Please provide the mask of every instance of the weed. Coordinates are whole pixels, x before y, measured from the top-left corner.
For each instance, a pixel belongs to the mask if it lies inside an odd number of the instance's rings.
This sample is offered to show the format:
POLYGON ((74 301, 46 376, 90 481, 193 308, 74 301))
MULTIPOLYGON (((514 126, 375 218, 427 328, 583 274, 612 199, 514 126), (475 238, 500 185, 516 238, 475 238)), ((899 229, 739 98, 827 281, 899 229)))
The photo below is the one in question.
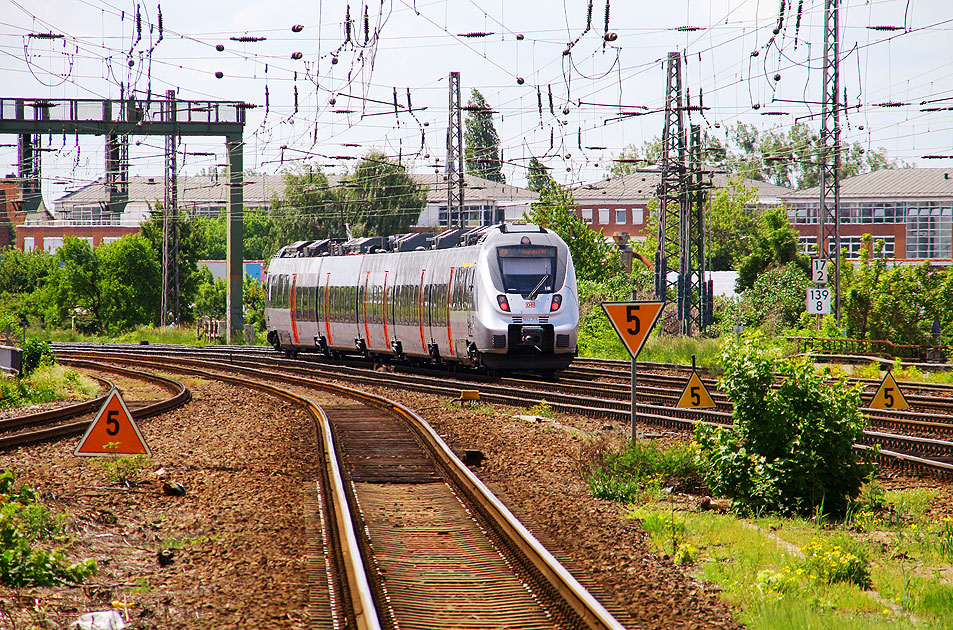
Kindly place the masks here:
POLYGON ((698 560, 699 549, 687 543, 684 543, 679 545, 673 557, 675 563, 683 566, 696 564, 698 560))
POLYGON ((677 555, 679 547, 684 543, 687 532, 685 521, 675 517, 674 512, 670 515, 662 515, 661 513, 653 512, 642 519, 643 527, 653 535, 653 537, 663 540, 670 545, 673 557, 677 555))
POLYGON ((553 409, 545 400, 541 400, 540 402, 529 409, 530 416, 531 415, 547 418, 552 418, 556 415, 553 409))
POLYGON ((669 486, 683 490, 691 490, 704 488, 696 461, 696 450, 693 444, 662 447, 655 440, 627 443, 618 450, 603 449, 593 454, 587 470, 582 473, 595 497, 629 502, 636 497, 641 489, 659 489, 669 486))
MULTIPOLYGON (((91 462, 95 467, 101 470, 110 481, 123 485, 129 485, 137 479, 141 471, 148 465, 150 458, 146 455, 124 455, 108 454, 96 458, 91 462)), ((108 443, 105 448, 111 450, 118 448, 118 443, 108 443)))
POLYGON ((869 588, 871 584, 869 564, 865 557, 826 540, 815 538, 802 548, 805 558, 803 567, 808 574, 830 584, 838 582, 845 582, 854 584, 862 588, 869 588))
POLYGON ((937 548, 941 557, 948 561, 953 562, 953 518, 949 517, 944 517, 939 524, 939 530, 937 533, 937 548))

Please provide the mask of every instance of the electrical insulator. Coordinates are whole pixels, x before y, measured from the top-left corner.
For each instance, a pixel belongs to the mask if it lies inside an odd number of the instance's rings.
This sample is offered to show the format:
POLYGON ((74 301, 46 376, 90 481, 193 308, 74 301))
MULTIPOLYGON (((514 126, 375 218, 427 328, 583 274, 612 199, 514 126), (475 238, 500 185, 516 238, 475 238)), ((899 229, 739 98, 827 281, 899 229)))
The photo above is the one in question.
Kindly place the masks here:
POLYGON ((517 84, 522 85, 524 84, 524 78, 522 77, 517 77, 517 84))
POLYGON ((302 59, 303 55, 301 52, 294 52, 291 56, 291 58, 295 60, 299 60, 302 59))
POLYGON ((224 77, 224 73, 220 71, 216 71, 215 73, 215 77, 218 79, 220 79, 224 77))
POLYGON ((225 50, 225 49, 224 45, 221 44, 217 44, 215 47, 218 52, 221 52, 225 50))
POLYGON ((293 25, 291 30, 296 33, 301 32, 304 28, 304 26, 300 24, 297 24, 293 25))

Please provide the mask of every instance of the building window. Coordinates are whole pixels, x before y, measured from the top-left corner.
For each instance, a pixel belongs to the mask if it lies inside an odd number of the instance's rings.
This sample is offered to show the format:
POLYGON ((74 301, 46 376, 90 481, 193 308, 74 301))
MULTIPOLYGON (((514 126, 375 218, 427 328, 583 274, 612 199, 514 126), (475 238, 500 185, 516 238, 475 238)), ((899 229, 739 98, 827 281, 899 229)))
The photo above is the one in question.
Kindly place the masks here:
POLYGON ((627 213, 625 209, 615 209, 615 223, 618 225, 624 225, 627 223, 626 218, 627 213))
POLYGON ((204 204, 194 206, 194 213, 196 217, 216 218, 225 211, 225 206, 218 204, 204 204))
POLYGON ((604 225, 609 225, 609 208, 599 208, 598 213, 599 220, 599 224, 604 225))
POLYGON ((942 206, 935 202, 923 202, 918 204, 908 203, 906 221, 906 258, 914 259, 951 258, 951 239, 953 235, 951 231, 953 215, 953 205, 947 204, 942 206))
POLYGON ((801 236, 799 239, 799 252, 810 255, 816 254, 817 244, 817 236, 801 236))
MULTIPOLYGON (((884 236, 874 235, 872 238, 872 257, 878 257, 893 258, 895 249, 895 240, 893 236, 884 236), (878 243, 883 243, 882 247, 878 243)), ((847 258, 859 258, 861 254, 863 236, 841 236, 841 251, 847 250, 847 258)), ((830 244, 832 250, 833 248, 832 238, 830 244)))
POLYGON ((632 211, 632 225, 639 225, 644 223, 644 209, 640 208, 633 208, 632 211))
POLYGON ((585 208, 581 210, 581 214, 583 222, 588 225, 593 223, 593 210, 591 209, 585 208))
POLYGON ((24 242, 23 251, 27 253, 32 252, 35 247, 35 241, 34 237, 24 237, 24 242))

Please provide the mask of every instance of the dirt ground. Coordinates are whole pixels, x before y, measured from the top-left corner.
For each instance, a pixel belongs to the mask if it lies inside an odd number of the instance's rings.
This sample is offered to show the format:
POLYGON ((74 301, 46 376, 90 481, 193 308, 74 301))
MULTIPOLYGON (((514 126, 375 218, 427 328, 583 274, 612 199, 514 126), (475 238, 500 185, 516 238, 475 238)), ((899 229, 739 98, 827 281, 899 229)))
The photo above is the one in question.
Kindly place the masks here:
MULTIPOLYGON (((113 601, 127 602, 128 628, 301 628, 306 627, 307 581, 303 511, 305 484, 316 477, 313 467, 313 424, 301 411, 262 395, 203 379, 184 377, 194 401, 182 409, 143 421, 140 427, 154 454, 137 484, 129 489, 109 481, 88 459, 72 457, 76 439, 61 440, 0 454, 0 468, 14 468, 23 482, 41 491, 46 503, 71 515, 69 556, 74 560, 96 558, 100 571, 86 586, 0 590, 0 628, 63 628, 85 611, 109 609, 113 601), (187 488, 184 496, 166 496, 161 488, 166 481, 178 481, 187 488), (162 567, 157 558, 164 549, 173 552, 172 563, 162 567)), ((476 470, 484 480, 583 579, 613 600, 641 628, 737 628, 730 609, 717 599, 717 594, 656 553, 637 521, 625 519, 623 506, 591 497, 581 477, 582 463, 602 440, 624 440, 629 428, 589 418, 564 416, 536 423, 515 417, 517 409, 459 409, 442 397, 380 390, 419 412, 455 450, 478 449, 487 457, 476 470)))

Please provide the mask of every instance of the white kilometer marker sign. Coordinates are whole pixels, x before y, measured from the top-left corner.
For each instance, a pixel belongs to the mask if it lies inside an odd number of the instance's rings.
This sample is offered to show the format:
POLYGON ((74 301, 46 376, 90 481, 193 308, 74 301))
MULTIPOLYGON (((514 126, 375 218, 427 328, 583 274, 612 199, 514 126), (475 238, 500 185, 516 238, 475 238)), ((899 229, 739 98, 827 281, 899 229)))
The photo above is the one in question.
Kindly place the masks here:
POLYGON ((814 288, 808 287, 806 290, 806 309, 808 314, 830 314, 831 310, 831 291, 827 288, 814 288))

